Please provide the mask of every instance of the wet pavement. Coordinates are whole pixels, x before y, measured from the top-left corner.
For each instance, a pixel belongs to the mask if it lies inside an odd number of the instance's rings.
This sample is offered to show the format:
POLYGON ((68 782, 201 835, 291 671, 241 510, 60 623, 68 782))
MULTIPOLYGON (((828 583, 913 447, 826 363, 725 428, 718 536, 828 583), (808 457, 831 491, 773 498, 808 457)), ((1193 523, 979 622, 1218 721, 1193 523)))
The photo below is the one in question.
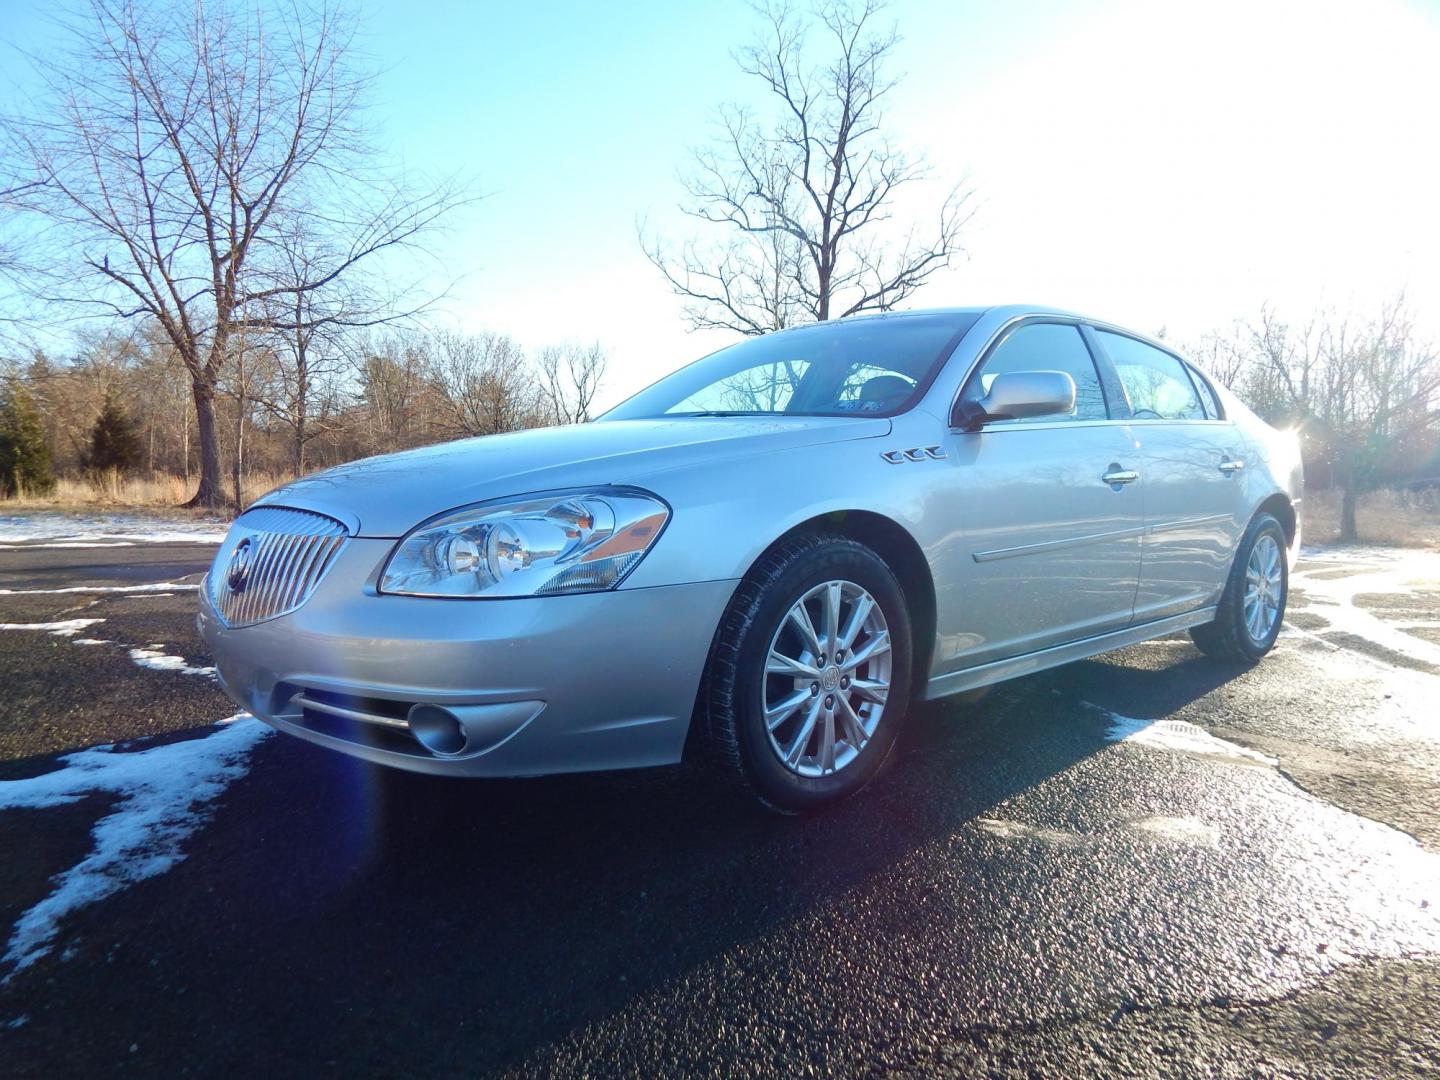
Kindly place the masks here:
POLYGON ((271 732, 235 711, 204 671, 210 662, 193 629, 194 586, 214 547, 143 541, 112 548, 7 547, 0 551, 0 626, 0 647, 0 1075, 418 1074, 773 1075, 895 1073, 1021 1076, 1419 1076, 1440 1067, 1440 555, 1370 549, 1316 551, 1300 564, 1288 631, 1273 655, 1251 671, 1215 663, 1180 638, 1151 643, 918 710, 878 781, 847 805, 808 819, 777 819, 718 795, 693 768, 515 782, 462 782, 390 773, 271 732))

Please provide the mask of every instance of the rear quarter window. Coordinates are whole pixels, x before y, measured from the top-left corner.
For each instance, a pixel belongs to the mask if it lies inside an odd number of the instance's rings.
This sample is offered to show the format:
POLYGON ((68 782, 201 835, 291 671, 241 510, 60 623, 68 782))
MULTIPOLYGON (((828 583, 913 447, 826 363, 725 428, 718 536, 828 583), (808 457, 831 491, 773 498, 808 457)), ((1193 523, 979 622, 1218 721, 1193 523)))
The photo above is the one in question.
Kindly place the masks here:
POLYGON ((1217 394, 1205 376, 1192 366, 1186 364, 1186 369, 1198 393, 1208 418, 1213 419, 1224 419, 1224 414, 1219 403, 1217 394))

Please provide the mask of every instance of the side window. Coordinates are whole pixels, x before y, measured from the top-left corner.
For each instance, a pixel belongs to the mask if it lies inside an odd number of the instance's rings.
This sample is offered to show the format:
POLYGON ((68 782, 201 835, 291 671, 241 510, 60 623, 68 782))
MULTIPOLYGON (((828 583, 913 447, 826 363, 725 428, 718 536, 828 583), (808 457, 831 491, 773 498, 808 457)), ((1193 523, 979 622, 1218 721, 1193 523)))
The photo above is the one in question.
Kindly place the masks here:
POLYGON ((1171 355, 1128 336, 1101 330, 1097 332, 1104 349, 1112 361, 1129 398, 1133 417, 1137 419, 1203 420, 1207 417, 1194 385, 1181 362, 1171 355))
POLYGON ((1187 366, 1187 371, 1200 397, 1208 419, 1222 419, 1223 417, 1215 392, 1208 379, 1193 368, 1187 366))
POLYGON ((986 359, 978 377, 978 386, 973 381, 966 396, 978 398, 987 394, 996 374, 1040 370, 1065 372, 1071 375, 1076 387, 1075 407, 1070 413, 1001 422, 1006 423, 1049 422, 1059 420, 1102 420, 1108 417, 1106 402, 1095 365, 1083 338, 1076 326, 1051 323, 1028 323, 1011 332, 986 359))

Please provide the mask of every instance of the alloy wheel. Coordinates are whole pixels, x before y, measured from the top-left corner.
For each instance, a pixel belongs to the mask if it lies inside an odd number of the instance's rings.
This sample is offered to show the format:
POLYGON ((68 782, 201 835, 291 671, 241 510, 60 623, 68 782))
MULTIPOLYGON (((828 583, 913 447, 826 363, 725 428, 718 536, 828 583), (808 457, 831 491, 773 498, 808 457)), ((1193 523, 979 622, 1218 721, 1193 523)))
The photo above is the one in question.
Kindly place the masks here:
POLYGON ((832 580, 813 587, 793 604, 775 632, 767 654, 763 684, 764 717, 770 746, 785 767, 804 777, 816 778, 832 774, 854 761, 873 736, 884 712, 891 680, 891 644, 888 626, 879 604, 867 590, 852 581, 832 580))
POLYGON ((1267 534, 1259 537, 1251 551, 1247 564, 1243 611, 1246 629, 1251 640, 1257 644, 1264 644, 1272 633, 1278 620, 1284 593, 1283 558, 1279 545, 1273 536, 1267 534))

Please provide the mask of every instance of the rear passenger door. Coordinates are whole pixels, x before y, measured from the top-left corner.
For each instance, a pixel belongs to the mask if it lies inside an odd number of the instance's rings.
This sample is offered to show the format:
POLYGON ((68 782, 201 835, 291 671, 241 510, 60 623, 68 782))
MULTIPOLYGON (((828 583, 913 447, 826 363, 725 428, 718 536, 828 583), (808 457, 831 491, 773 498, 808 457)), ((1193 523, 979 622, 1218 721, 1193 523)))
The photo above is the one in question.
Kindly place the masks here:
POLYGON ((1245 468, 1246 444, 1235 424, 1221 415, 1217 397, 1202 376, 1174 355, 1125 333, 1096 327, 1095 336, 1127 397, 1133 435, 1140 447, 1145 526, 1135 613, 1137 623, 1191 611, 1218 602, 1244 522, 1244 484, 1240 473, 1245 468))

